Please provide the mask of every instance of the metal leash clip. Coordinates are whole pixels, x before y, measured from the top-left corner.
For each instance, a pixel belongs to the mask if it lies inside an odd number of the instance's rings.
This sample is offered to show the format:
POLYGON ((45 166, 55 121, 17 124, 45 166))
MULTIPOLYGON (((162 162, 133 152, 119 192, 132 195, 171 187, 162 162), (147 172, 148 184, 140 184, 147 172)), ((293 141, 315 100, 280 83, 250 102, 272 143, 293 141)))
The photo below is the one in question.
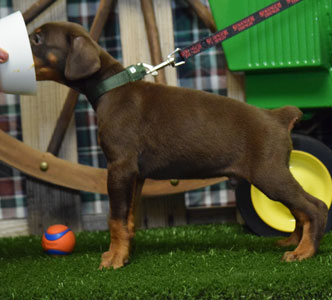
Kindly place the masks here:
POLYGON ((150 65, 145 63, 143 63, 143 65, 147 70, 146 75, 150 74, 154 76, 158 75, 158 70, 170 65, 173 67, 176 67, 185 64, 185 62, 184 60, 176 62, 175 55, 182 49, 178 48, 168 55, 166 60, 163 62, 155 66, 150 65))

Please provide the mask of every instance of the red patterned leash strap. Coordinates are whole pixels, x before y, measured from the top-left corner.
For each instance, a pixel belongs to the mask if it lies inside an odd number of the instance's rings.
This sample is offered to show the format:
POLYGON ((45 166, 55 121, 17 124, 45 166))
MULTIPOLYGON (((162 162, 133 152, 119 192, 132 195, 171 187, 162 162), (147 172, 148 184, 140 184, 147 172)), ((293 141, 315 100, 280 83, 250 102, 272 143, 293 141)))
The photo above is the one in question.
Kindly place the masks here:
POLYGON ((178 50, 179 54, 183 60, 185 60, 197 54, 222 42, 244 31, 277 14, 298 3, 304 0, 279 0, 264 8, 233 24, 206 38, 202 39, 188 47, 178 50))

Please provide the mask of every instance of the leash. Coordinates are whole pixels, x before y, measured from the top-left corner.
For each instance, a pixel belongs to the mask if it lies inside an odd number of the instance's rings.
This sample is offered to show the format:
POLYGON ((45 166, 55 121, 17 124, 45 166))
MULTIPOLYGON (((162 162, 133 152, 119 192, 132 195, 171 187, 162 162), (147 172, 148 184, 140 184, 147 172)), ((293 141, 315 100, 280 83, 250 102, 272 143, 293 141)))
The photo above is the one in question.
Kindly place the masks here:
POLYGON ((278 14, 304 0, 279 0, 261 9, 233 24, 207 37, 202 39, 183 49, 178 48, 168 55, 165 61, 155 66, 144 63, 128 66, 125 70, 105 80, 100 83, 90 91, 87 96, 92 103, 94 105, 99 97, 110 90, 123 85, 127 83, 143 79, 147 75, 158 76, 158 70, 170 65, 176 67, 185 64, 187 59, 221 43, 230 38, 278 14))
POLYGON ((292 6, 302 1, 303 0, 279 0, 264 8, 223 29, 208 37, 202 39, 195 43, 190 46, 183 49, 179 50, 179 55, 184 61, 189 58, 226 40, 233 37, 238 34, 278 14, 292 6))
POLYGON ((240 33, 274 16, 304 0, 279 0, 259 10, 235 23, 230 25, 223 29, 205 38, 203 38, 197 42, 183 49, 178 48, 168 55, 167 59, 162 63, 154 67, 149 65, 144 64, 147 68, 147 74, 158 75, 157 71, 162 68, 166 66, 170 65, 174 67, 185 64, 187 59, 191 57, 200 53, 205 50, 215 46, 220 43, 235 36, 240 33), (179 61, 176 61, 175 55, 179 55, 180 59, 179 61))

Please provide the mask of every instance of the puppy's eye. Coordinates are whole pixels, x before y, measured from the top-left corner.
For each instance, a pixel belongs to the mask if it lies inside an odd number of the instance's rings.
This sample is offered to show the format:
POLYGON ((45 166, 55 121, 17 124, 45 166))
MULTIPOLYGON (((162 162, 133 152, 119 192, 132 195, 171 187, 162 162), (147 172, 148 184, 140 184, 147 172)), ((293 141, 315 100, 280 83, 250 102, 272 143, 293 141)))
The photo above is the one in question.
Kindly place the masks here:
POLYGON ((37 33, 35 33, 33 37, 33 40, 36 45, 40 45, 42 43, 41 36, 37 33))

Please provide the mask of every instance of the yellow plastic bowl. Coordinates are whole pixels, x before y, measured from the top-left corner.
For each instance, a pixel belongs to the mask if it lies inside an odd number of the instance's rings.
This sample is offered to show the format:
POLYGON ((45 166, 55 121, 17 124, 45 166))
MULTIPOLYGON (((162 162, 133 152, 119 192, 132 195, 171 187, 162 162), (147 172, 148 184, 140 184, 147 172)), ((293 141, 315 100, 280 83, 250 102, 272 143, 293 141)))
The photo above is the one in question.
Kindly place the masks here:
MULTIPOLYGON (((295 150, 293 150, 290 159, 290 170, 294 177, 301 185, 305 191, 325 202, 328 207, 330 208, 332 197, 332 183, 330 173, 322 162, 314 156, 306 152, 295 150)), ((258 215, 266 224, 275 229, 284 232, 293 232, 295 229, 295 219, 287 207, 279 202, 273 201, 255 187, 256 186, 251 185, 251 199, 255 210, 258 215)))

